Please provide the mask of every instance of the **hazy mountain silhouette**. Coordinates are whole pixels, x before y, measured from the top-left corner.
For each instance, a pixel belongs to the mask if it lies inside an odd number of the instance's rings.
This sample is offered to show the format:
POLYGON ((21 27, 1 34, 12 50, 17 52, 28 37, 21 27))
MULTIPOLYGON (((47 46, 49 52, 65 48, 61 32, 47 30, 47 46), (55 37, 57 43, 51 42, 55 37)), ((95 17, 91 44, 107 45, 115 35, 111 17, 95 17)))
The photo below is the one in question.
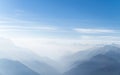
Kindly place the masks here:
MULTIPOLYGON (((17 60, 31 69, 36 72, 41 74, 42 75, 60 75, 60 73, 55 69, 57 68, 52 67, 49 63, 48 65, 49 61, 49 60, 46 62, 43 57, 41 57, 30 50, 26 49, 27 48, 22 48, 17 46, 13 43, 12 42, 12 41, 7 39, 1 38, 0 41, 0 58, 2 59, 17 60)), ((57 62, 52 61, 55 63, 57 62)))
POLYGON ((72 63, 69 70, 63 74, 66 75, 120 75, 120 48, 116 46, 111 45, 108 45, 101 47, 91 50, 79 52, 74 56, 73 54, 74 58, 76 57, 76 58, 73 63, 73 59, 72 62, 72 63))
POLYGON ((32 70, 23 64, 17 61, 10 60, 6 59, 0 59, 0 74, 3 75, 41 75, 36 72, 32 70))
POLYGON ((64 68, 60 65, 62 64, 56 62, 55 61, 48 58, 42 57, 27 49, 19 47, 13 44, 12 41, 5 39, 1 39, 0 42, 0 75, 40 75, 61 75, 61 73, 57 70, 65 71, 63 75, 120 75, 120 47, 119 49, 118 45, 107 45, 96 48, 93 48, 91 49, 78 52, 70 56, 68 56, 63 60, 61 60, 61 61, 63 65, 63 62, 65 66, 64 68), (63 70, 61 70, 62 68, 63 68, 63 70), (15 60, 17 61, 12 61, 15 60), (61 68, 59 67, 61 66, 61 68))

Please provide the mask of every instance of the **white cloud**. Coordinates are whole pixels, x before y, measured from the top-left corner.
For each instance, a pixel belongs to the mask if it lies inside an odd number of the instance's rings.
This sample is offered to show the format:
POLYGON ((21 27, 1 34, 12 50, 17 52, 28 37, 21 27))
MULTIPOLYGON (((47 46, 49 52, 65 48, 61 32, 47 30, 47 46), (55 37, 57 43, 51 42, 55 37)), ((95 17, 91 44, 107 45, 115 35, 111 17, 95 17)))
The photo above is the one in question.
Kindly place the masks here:
POLYGON ((3 17, 4 18, 0 18, 0 31, 42 31, 40 30, 45 31, 58 31, 56 30, 59 28, 55 27, 48 25, 42 25, 42 24, 30 21, 25 21, 16 19, 3 17))
POLYGON ((110 44, 114 43, 116 44, 120 44, 120 40, 119 37, 115 36, 81 36, 81 37, 77 39, 73 38, 74 39, 66 38, 67 39, 63 38, 65 39, 61 38, 47 38, 43 37, 42 39, 42 37, 40 38, 36 37, 38 38, 11 38, 14 42, 17 45, 23 47, 28 48, 39 54, 39 55, 46 56, 50 57, 54 59, 58 58, 66 54, 72 53, 75 52, 82 50, 88 49, 93 47, 105 44, 110 44))
POLYGON ((45 31, 56 31, 57 29, 58 28, 47 26, 0 26, 0 31, 42 31, 40 30, 45 31))
POLYGON ((105 29, 91 29, 87 28, 89 29, 85 28, 76 28, 69 30, 63 28, 63 30, 61 27, 61 29, 58 27, 57 27, 50 25, 43 25, 39 23, 32 21, 26 21, 12 18, 2 17, 4 18, 0 18, 0 31, 42 31, 40 30, 45 31, 50 31, 54 32, 52 31, 57 32, 71 32, 75 31, 81 33, 112 33, 117 32, 115 30, 105 29))
POLYGON ((81 35, 80 40, 86 44, 95 44, 93 45, 98 44, 107 44, 116 43, 120 43, 120 37, 118 36, 88 36, 84 35, 86 36, 82 36, 81 35))
POLYGON ((115 31, 114 30, 104 29, 91 29, 79 28, 75 28, 72 30, 82 33, 114 33, 115 31))

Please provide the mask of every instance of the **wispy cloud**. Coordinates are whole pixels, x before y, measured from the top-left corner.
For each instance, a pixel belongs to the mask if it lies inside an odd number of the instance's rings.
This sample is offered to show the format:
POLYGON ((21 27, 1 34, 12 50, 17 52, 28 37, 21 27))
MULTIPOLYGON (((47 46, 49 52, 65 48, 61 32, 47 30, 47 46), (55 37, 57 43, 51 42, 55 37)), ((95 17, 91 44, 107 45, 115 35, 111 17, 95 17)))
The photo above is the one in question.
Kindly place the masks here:
POLYGON ((55 31, 59 28, 55 27, 49 25, 45 25, 38 23, 29 21, 25 21, 11 18, 6 18, 2 17, 4 18, 0 18, 0 31, 55 31))
POLYGON ((75 28, 72 30, 82 33, 114 33, 115 31, 114 30, 106 29, 91 29, 79 28, 75 28))
MULTIPOLYGON (((56 27, 52 25, 47 25, 41 24, 37 22, 31 21, 26 21, 12 18, 2 17, 4 18, 0 18, 0 31, 45 31, 60 32, 73 32, 73 31, 81 33, 93 33, 91 34, 100 33, 115 33, 116 31, 115 30, 105 29, 98 29, 84 28, 77 28, 69 29, 69 30, 64 28, 60 28, 59 26, 56 27)), ((18 12, 23 12, 19 10, 18 10, 18 12)))
POLYGON ((0 31, 42 31, 40 30, 45 31, 56 31, 58 29, 54 27, 44 26, 0 26, 0 31))

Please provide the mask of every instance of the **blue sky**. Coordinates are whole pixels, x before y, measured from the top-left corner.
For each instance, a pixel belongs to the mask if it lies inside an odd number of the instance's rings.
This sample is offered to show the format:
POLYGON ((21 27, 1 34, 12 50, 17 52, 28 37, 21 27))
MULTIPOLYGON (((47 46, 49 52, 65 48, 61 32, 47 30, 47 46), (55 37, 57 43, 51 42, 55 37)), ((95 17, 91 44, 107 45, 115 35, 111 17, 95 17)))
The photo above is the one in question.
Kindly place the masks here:
POLYGON ((33 0, 35 1, 31 0, 6 0, 0 2, 4 4, 2 4, 1 9, 2 13, 6 16, 15 18, 30 21, 35 21, 45 24, 49 24, 54 26, 65 27, 65 28, 76 27, 94 28, 105 28, 118 29, 119 27, 120 22, 119 21, 120 17, 119 13, 120 13, 119 7, 120 9, 120 1, 118 0, 90 0, 92 1, 88 0, 33 0), (113 26, 114 24, 114 28, 113 26))
POLYGON ((37 52, 42 52, 38 50, 41 49, 46 51, 43 53, 49 52, 49 48, 54 49, 53 51, 51 50, 51 54, 48 54, 52 56, 54 51, 58 52, 63 49, 62 53, 66 52, 67 53, 74 50, 77 51, 82 47, 86 47, 87 48, 92 46, 96 44, 115 43, 119 43, 120 41, 119 36, 120 38, 120 13, 120 1, 118 0, 5 0, 1 0, 0 3, 0 36, 3 37, 8 38, 12 40, 18 45, 32 49, 36 49, 37 52), (38 46, 43 44, 42 48, 38 46), (34 44, 27 43, 30 42, 34 44), (42 43, 41 41, 42 38, 42 43), (88 47, 85 46, 87 45, 88 47), (48 48, 47 50, 46 47, 48 48))

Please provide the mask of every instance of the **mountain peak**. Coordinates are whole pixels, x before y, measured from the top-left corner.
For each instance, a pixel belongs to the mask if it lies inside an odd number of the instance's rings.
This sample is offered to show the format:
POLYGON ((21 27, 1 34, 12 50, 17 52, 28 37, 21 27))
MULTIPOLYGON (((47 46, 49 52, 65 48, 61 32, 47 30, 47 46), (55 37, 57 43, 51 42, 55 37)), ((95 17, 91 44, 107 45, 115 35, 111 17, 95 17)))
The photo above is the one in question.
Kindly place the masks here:
POLYGON ((83 51, 78 53, 78 55, 74 55, 73 61, 72 59, 70 62, 70 64, 72 60, 72 67, 69 68, 71 69, 66 72, 65 71, 65 75, 115 75, 115 74, 119 75, 120 65, 119 67, 120 63, 119 64, 120 60, 120 49, 119 45, 115 44, 108 44, 110 45, 105 45, 97 48, 91 49, 93 50, 89 50, 83 51))
POLYGON ((109 45, 104 45, 94 49, 93 52, 95 51, 95 52, 104 54, 111 51, 114 52, 118 51, 116 52, 120 51, 120 46, 117 44, 107 44, 109 45))

